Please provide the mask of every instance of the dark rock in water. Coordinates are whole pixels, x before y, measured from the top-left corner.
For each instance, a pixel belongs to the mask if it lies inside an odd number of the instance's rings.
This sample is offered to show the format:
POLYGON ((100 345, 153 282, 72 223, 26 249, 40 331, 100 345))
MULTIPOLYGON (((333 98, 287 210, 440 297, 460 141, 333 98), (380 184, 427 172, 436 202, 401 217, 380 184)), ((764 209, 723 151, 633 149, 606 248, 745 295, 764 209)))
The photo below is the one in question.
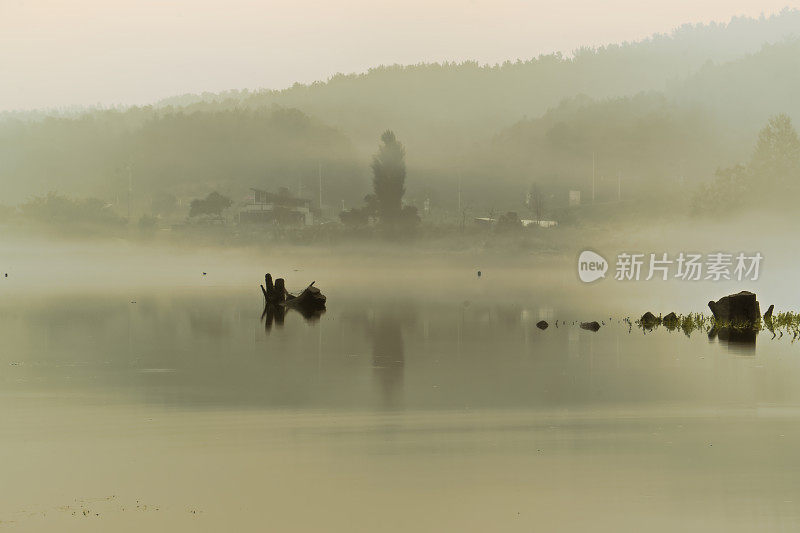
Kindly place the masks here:
POLYGON ((709 300, 708 305, 713 314, 715 319, 720 322, 730 324, 754 324, 760 321, 761 317, 759 304, 754 293, 747 291, 743 291, 736 294, 726 296, 715 302, 709 300))
POLYGON ((679 320, 675 312, 671 312, 662 318, 662 322, 667 329, 671 331, 677 328, 679 324, 679 320))
POLYGON ((646 326, 651 326, 657 324, 659 321, 658 317, 657 317, 652 313, 648 311, 640 317, 640 322, 646 326))
POLYGON ((767 311, 764 315, 763 317, 765 321, 770 321, 772 318, 773 313, 774 309, 774 305, 770 305, 767 311))
POLYGON ((641 316, 639 323, 641 327, 645 330, 651 330, 659 324, 661 320, 659 317, 657 317, 652 313, 648 311, 641 316))
POLYGON ((581 328, 586 330, 595 331, 595 332, 599 330, 601 326, 600 325, 597 321, 593 321, 591 322, 583 322, 579 324, 581 328))
POLYGON ((543 330, 547 329, 549 325, 546 321, 542 320, 543 321, 539 321, 536 325, 539 329, 543 330))

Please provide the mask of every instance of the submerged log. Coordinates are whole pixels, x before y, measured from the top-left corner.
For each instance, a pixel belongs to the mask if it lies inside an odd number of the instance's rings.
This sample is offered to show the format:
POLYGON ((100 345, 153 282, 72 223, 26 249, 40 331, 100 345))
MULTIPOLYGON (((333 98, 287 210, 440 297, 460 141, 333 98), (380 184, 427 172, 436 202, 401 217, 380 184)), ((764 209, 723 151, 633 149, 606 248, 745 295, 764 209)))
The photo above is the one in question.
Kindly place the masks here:
POLYGON ((325 309, 326 298, 317 287, 313 286, 315 282, 313 280, 312 283, 297 296, 288 295, 284 305, 295 308, 318 309, 325 309))

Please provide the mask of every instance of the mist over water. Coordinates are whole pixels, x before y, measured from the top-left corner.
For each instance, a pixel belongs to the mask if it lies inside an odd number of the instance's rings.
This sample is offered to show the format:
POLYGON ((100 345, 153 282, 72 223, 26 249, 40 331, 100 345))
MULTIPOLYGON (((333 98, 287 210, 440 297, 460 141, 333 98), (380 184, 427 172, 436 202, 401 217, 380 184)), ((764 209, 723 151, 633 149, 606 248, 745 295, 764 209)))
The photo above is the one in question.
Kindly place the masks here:
MULTIPOLYGON (((0 305, 2 428, 0 438, 8 458, 0 517, 15 530, 102 530, 255 528, 309 530, 358 518, 359 527, 396 531, 447 526, 471 531, 551 526, 574 532, 590 525, 583 513, 573 512, 577 502, 609 531, 641 527, 665 532, 690 522, 707 531, 748 531, 768 520, 791 529, 798 523, 796 484, 792 481, 800 435, 789 422, 797 413, 800 366, 793 342, 761 332, 754 345, 711 339, 703 332, 643 331, 621 320, 649 310, 701 311, 705 300, 727 293, 725 283, 579 281, 574 257, 494 257, 490 254, 390 253, 366 249, 325 252, 323 266, 316 251, 293 248, 273 254, 257 250, 171 249, 115 243, 88 243, 78 247, 16 242, 0 305), (329 298, 326 313, 309 321, 294 310, 268 328, 262 316, 263 299, 257 286, 265 270, 284 273, 290 290, 314 280, 329 298), (577 327, 584 320, 604 321, 597 333, 577 327), (551 324, 545 331, 535 326, 542 318, 551 324), (32 483, 32 473, 53 483, 32 483)), ((781 275, 766 268, 753 290, 769 298, 781 275)))
MULTIPOLYGON (((0 531, 581 531, 793 531, 799 529, 800 365, 800 286, 795 221, 800 185, 800 140, 796 128, 800 87, 800 11, 786 9, 768 16, 683 26, 648 38, 489 64, 476 61, 384 65, 278 91, 243 88, 218 93, 180 94, 146 106, 1 112, 0 127, 0 531), (686 256, 701 260, 697 280, 681 274, 686 256)), ((398 23, 447 28, 457 17, 417 20, 410 5, 392 5, 393 18, 329 7, 352 25, 370 16, 382 46, 363 45, 358 65, 390 44, 398 23)), ((287 45, 258 55, 279 78, 304 69, 303 46, 315 47, 296 34, 287 45)), ((510 6, 457 6, 469 20, 509 20, 510 6)), ((190 13, 214 26, 261 8, 250 2, 244 11, 226 5, 221 20, 199 3, 190 13)), ((225 59, 227 69, 261 75, 264 70, 240 56, 225 59)), ((304 29, 344 32, 319 10, 304 29)), ((122 8, 108 5, 83 30, 91 42, 96 22, 122 8)), ((586 11, 579 16, 601 34, 613 30, 586 11)), ((158 34, 113 34, 121 38, 158 43, 158 34)), ((451 34, 436 31, 436 43, 456 46, 451 34)), ((22 4, 12 10, 26 20, 36 9, 22 4)), ((593 5, 620 25, 624 14, 593 5)), ((402 53, 432 46, 415 33, 415 45, 402 53)), ((235 31, 264 27, 256 16, 235 31)), ((136 69, 123 57, 116 66, 133 76, 136 69)), ((36 99, 58 87, 37 83, 36 99)), ((469 46, 508 28, 493 27, 469 46)), ((20 25, 6 39, 32 32, 20 25)), ((173 28, 169 19, 157 19, 160 30, 173 28)), ((339 39, 323 52, 338 55, 339 39)), ((92 47, 106 61, 116 54, 92 47)))

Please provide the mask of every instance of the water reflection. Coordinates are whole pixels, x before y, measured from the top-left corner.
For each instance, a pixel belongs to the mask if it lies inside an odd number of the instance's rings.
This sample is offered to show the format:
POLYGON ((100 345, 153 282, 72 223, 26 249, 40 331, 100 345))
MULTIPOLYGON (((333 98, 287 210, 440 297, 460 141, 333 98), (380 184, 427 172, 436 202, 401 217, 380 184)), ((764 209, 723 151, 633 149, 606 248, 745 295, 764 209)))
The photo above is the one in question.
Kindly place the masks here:
POLYGON ((272 329, 273 323, 279 326, 283 326, 286 312, 286 307, 280 306, 266 305, 261 316, 261 320, 265 322, 265 329, 268 333, 272 329))
POLYGON ((710 341, 717 337, 721 343, 726 345, 731 349, 740 353, 755 355, 756 339, 759 331, 754 328, 740 328, 722 327, 718 328, 714 327, 708 333, 708 337, 710 341))
POLYGON ((405 357, 403 329, 412 326, 417 319, 413 310, 407 307, 398 306, 397 308, 377 312, 368 331, 368 336, 372 345, 372 363, 374 375, 380 386, 385 407, 400 407, 402 397, 405 357))
POLYGON ((628 320, 607 320, 597 333, 580 329, 580 318, 587 318, 580 305, 543 310, 523 303, 428 301, 409 299, 371 301, 338 295, 325 316, 267 312, 260 315, 262 301, 245 292, 199 296, 138 295, 133 305, 130 298, 51 298, 42 301, 0 305, 0 334, 5 342, 0 358, 0 386, 21 391, 68 389, 75 394, 111 394, 140 401, 171 404, 270 407, 310 407, 371 409, 544 408, 607 404, 637 405, 670 401, 693 402, 741 398, 742 389, 784 396, 800 395, 793 384, 800 378, 800 358, 779 358, 793 347, 787 338, 755 344, 755 332, 715 331, 717 342, 709 344, 704 333, 687 337, 660 327, 641 335, 631 334, 628 320), (743 370, 727 381, 718 379, 732 349, 759 356, 759 364, 771 370, 765 375, 743 370), (553 320, 550 328, 541 331, 535 324, 544 314, 553 320))
POLYGON ((270 332, 274 324, 279 327, 284 325, 285 317, 287 313, 298 313, 307 322, 313 322, 318 320, 325 313, 326 309, 313 309, 302 307, 287 307, 280 305, 272 305, 266 304, 260 318, 264 323, 265 331, 270 332))
MULTIPOLYGON (((709 341, 719 340, 720 343, 738 352, 751 354, 755 354, 756 340, 760 329, 756 327, 719 327, 705 319, 694 319, 690 317, 683 320, 675 318, 670 320, 664 319, 657 319, 648 321, 640 320, 636 323, 644 334, 652 333, 662 327, 668 332, 672 333, 681 330, 687 338, 699 331, 705 331, 709 341)), ((775 329, 772 321, 765 321, 765 327, 773 334, 771 338, 775 338, 775 329)))

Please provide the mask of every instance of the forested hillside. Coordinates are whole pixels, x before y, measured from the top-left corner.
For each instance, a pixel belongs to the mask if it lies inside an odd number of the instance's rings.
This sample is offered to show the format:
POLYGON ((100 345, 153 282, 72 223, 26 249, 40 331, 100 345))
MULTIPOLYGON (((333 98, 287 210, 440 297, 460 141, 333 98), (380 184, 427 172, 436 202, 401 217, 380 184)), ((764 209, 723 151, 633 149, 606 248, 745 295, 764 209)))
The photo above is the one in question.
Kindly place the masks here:
POLYGON ((690 198, 693 189, 713 179, 717 169, 747 160, 759 130, 771 116, 781 113, 800 119, 800 11, 785 11, 777 16, 759 19, 736 18, 728 24, 686 26, 646 40, 492 65, 472 63, 377 67, 364 74, 336 75, 328 81, 276 91, 243 91, 175 97, 147 107, 58 113, 6 113, 0 117, 0 178, 4 185, 2 203, 9 205, 52 191, 78 196, 95 196, 120 207, 132 186, 135 211, 146 214, 158 197, 194 198, 216 189, 238 201, 254 186, 276 190, 279 186, 316 200, 322 173, 324 202, 330 206, 357 204, 369 190, 369 163, 382 131, 392 129, 407 149, 408 179, 406 200, 420 206, 427 199, 434 208, 455 212, 460 202, 475 213, 518 206, 534 184, 550 196, 564 199, 567 189, 580 189, 586 199, 591 193, 594 166, 596 200, 663 198, 670 192, 690 198))
POLYGON ((238 199, 252 187, 273 189, 284 186, 308 196, 317 196, 320 170, 324 173, 327 193, 338 198, 360 199, 365 182, 365 170, 357 160, 351 143, 342 133, 296 110, 275 107, 271 109, 211 111, 153 110, 136 110, 92 113, 75 119, 55 118, 29 122, 15 120, 0 123, 0 156, 6 198, 18 198, 55 190, 75 195, 95 195, 114 202, 127 198, 128 187, 132 186, 139 209, 160 192, 184 197, 199 196, 215 188, 238 199))
POLYGON ((800 11, 787 11, 779 15, 763 19, 735 18, 727 24, 686 25, 667 35, 656 35, 641 42, 614 44, 596 49, 580 49, 568 54, 558 53, 520 60, 513 58, 500 65, 480 65, 476 63, 401 65, 375 67, 365 74, 336 75, 326 82, 297 86, 281 91, 233 92, 216 95, 189 95, 164 101, 161 105, 178 104, 200 109, 222 109, 234 106, 258 107, 275 103, 300 109, 340 128, 368 153, 374 148, 374 140, 383 128, 390 126, 397 131, 420 162, 436 161, 442 151, 460 153, 472 143, 525 117, 537 117, 562 100, 582 95, 598 98, 630 96, 642 91, 664 91, 681 86, 683 82, 704 67, 736 60, 747 54, 758 52, 765 43, 774 43, 800 35, 800 11))

